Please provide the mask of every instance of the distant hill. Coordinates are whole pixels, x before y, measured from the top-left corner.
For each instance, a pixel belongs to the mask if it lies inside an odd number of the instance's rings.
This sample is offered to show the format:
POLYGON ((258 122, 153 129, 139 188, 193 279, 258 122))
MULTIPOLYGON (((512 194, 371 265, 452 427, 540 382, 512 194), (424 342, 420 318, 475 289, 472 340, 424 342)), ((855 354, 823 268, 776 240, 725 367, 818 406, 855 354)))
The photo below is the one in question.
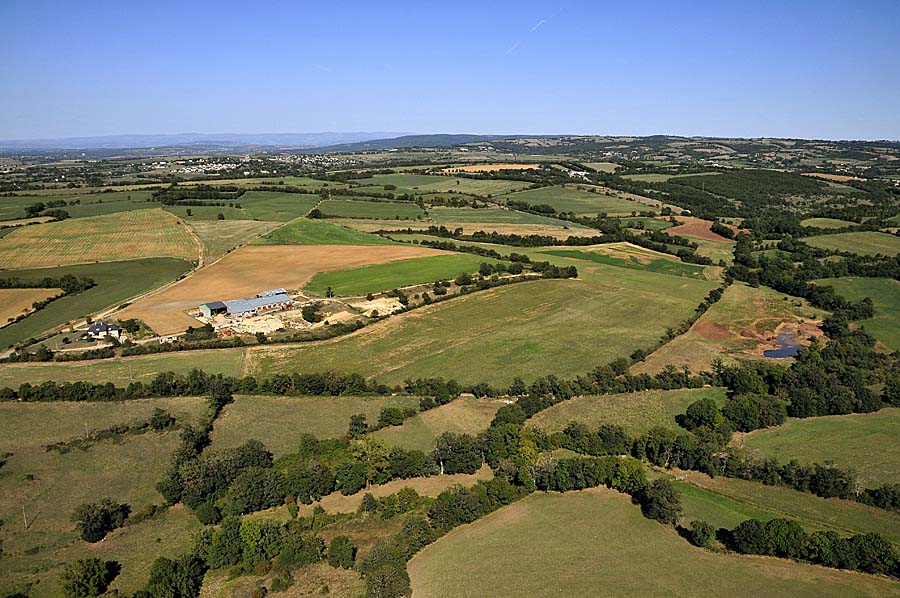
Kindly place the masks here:
POLYGON ((193 146, 231 148, 254 147, 277 147, 310 148, 362 142, 376 139, 383 141, 402 136, 407 134, 400 132, 321 132, 315 133, 212 134, 194 133, 145 135, 121 135, 44 139, 10 140, 0 140, 0 150, 11 151, 50 150, 84 150, 150 148, 193 146))
MULTIPOLYGON (((434 148, 439 147, 447 147, 460 144, 522 138, 522 135, 486 135, 464 134, 422 134, 418 135, 408 135, 343 143, 313 148, 311 151, 324 153, 384 150, 418 147, 434 148)), ((543 136, 526 136, 530 138, 535 138, 543 136)))

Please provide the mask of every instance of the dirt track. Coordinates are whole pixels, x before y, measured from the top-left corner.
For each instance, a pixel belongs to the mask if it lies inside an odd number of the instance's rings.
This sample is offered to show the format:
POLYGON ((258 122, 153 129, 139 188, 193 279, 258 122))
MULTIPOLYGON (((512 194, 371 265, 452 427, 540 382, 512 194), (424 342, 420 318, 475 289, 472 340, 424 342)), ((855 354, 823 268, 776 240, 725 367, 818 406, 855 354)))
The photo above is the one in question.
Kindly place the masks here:
POLYGON ((294 246, 247 246, 227 255, 210 266, 199 270, 183 280, 156 293, 147 295, 115 315, 117 319, 138 318, 145 321, 156 333, 163 335, 176 333, 199 323, 182 312, 207 301, 252 297, 262 290, 276 288, 299 289, 317 272, 380 263, 443 253, 435 249, 413 246, 298 245, 294 246))

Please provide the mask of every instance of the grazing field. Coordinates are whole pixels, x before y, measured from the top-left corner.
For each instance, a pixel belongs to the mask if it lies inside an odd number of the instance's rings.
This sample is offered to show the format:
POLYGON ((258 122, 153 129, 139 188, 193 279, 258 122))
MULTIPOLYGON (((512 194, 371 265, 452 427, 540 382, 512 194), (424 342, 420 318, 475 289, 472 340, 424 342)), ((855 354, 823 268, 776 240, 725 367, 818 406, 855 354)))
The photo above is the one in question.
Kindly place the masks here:
POLYGON ((643 212, 647 211, 658 213, 659 209, 608 194, 588 191, 575 187, 555 186, 523 191, 507 195, 499 199, 514 201, 520 201, 533 205, 550 205, 558 212, 572 212, 578 215, 592 215, 600 213, 605 213, 611 215, 629 215, 635 212, 643 212))
POLYGON ((168 257, 196 260, 199 256, 199 243, 185 223, 163 210, 153 209, 117 213, 82 219, 74 219, 21 228, 0 239, 0 264, 7 268, 29 268, 68 265, 133 258, 168 257))
POLYGON ((856 223, 848 221, 831 218, 809 218, 799 222, 802 226, 826 229, 839 229, 857 225, 856 223))
POLYGON ((736 282, 727 288, 722 298, 697 320, 690 330, 666 344, 632 367, 632 373, 657 373, 669 365, 679 367, 686 366, 694 372, 710 371, 714 360, 718 358, 728 363, 746 359, 761 359, 764 350, 776 348, 775 340, 778 332, 793 332, 796 339, 802 344, 809 344, 808 337, 823 336, 817 325, 826 312, 810 306, 805 300, 787 296, 765 287, 755 288, 736 282))
POLYGON ((529 186, 528 182, 504 180, 484 180, 434 175, 385 174, 355 181, 365 186, 372 186, 395 185, 398 192, 428 193, 454 191, 460 193, 484 196, 504 194, 519 190, 529 186))
POLYGON ((870 256, 878 255, 893 256, 900 255, 900 237, 885 233, 873 231, 840 233, 804 238, 802 241, 813 247, 834 251, 847 252, 859 255, 870 256))
POLYGON ((721 241, 716 241, 700 239, 692 239, 698 246, 696 251, 697 255, 707 257, 717 264, 722 263, 729 265, 733 264, 734 257, 733 253, 734 245, 730 243, 725 243, 721 241))
POLYGON ((302 288, 315 273, 323 271, 425 256, 444 254, 438 250, 421 247, 396 245, 367 247, 336 245, 313 246, 301 245, 297 246, 246 246, 228 254, 219 261, 160 291, 145 297, 118 313, 117 318, 142 318, 157 334, 169 334, 181 331, 192 325, 196 325, 197 321, 183 312, 207 301, 253 297, 262 290, 282 287, 291 290, 302 288))
POLYGON ((380 411, 385 407, 414 408, 418 406, 418 398, 402 396, 390 397, 298 397, 238 396, 233 403, 227 406, 218 420, 212 435, 214 449, 239 446, 249 439, 261 440, 276 457, 298 450, 300 434, 309 433, 321 439, 340 437, 347 433, 350 416, 363 413, 371 424, 377 422, 380 411))
MULTIPOLYGON (((10 589, 34 582, 30 595, 37 597, 60 596, 59 577, 64 561, 110 553, 116 543, 88 545, 78 538, 70 517, 76 506, 108 496, 131 505, 134 512, 163 500, 154 487, 169 465, 171 454, 179 444, 178 432, 148 432, 144 434, 128 436, 120 442, 103 441, 86 450, 74 450, 64 454, 35 445, 13 445, 8 448, 13 452, 3 467, 3 483, 0 487, 0 518, 7 522, 16 521, 19 525, 4 525, 4 557, 0 562, 0 576, 10 589), (27 530, 21 525, 23 506, 30 522, 27 530)), ((123 567, 121 583, 131 584, 131 589, 145 581, 133 579, 137 570, 147 571, 159 548, 152 545, 157 537, 166 537, 167 549, 180 553, 190 549, 190 531, 199 527, 194 516, 182 518, 181 522, 189 527, 188 532, 178 536, 178 546, 172 546, 177 534, 174 530, 156 526, 154 521, 145 522, 144 531, 151 539, 148 546, 133 542, 116 552, 123 567)), ((120 530, 121 534, 129 537, 138 532, 137 527, 120 530)))
POLYGON ((677 258, 627 243, 614 243, 576 249, 558 249, 542 250, 538 253, 589 261, 611 266, 700 279, 707 279, 706 267, 682 262, 677 258))
POLYGON ((673 224, 667 220, 651 217, 625 217, 617 219, 617 220, 623 227, 641 230, 651 230, 649 231, 663 230, 671 227, 673 224))
POLYGON ((54 218, 49 216, 41 216, 37 217, 23 218, 8 220, 4 220, 0 221, 0 226, 5 228, 39 224, 48 222, 54 220, 54 218))
POLYGON ((117 305, 128 299, 157 287, 176 278, 190 269, 191 265, 183 260, 168 258, 147 259, 63 267, 51 269, 16 270, 14 275, 25 280, 35 280, 50 276, 56 277, 71 274, 80 278, 92 278, 97 285, 82 292, 57 299, 43 309, 30 315, 24 320, 0 329, 0 348, 34 337, 57 326, 79 319, 103 309, 117 305))
POLYGON ((330 217, 345 218, 399 219, 401 220, 414 219, 425 215, 416 203, 409 202, 370 201, 335 199, 324 201, 319 205, 319 210, 324 214, 330 217))
POLYGON ((56 288, 21 288, 23 289, 16 288, 12 289, 0 289, 0 327, 6 326, 9 322, 13 320, 18 316, 33 311, 32 305, 36 302, 42 301, 61 294, 63 290, 56 288))
MULTIPOLYGON (((724 243, 734 243, 734 241, 711 231, 712 221, 688 216, 679 216, 675 218, 681 223, 665 230, 669 234, 711 241, 716 241, 724 243)), ((733 226, 729 225, 732 230, 737 232, 737 228, 733 226)))
POLYGON ((173 205, 171 206, 165 206, 164 210, 188 222, 196 222, 219 221, 219 215, 221 214, 225 221, 239 221, 249 219, 249 216, 245 210, 236 207, 207 205, 199 206, 185 206, 173 205))
POLYGON ((894 543, 900 545, 900 517, 888 511, 853 501, 834 498, 824 499, 807 492, 803 492, 782 486, 768 486, 756 482, 724 477, 712 478, 696 471, 678 472, 678 478, 675 482, 682 495, 685 520, 703 519, 715 526, 732 528, 746 519, 753 518, 765 521, 774 518, 789 518, 797 520, 810 532, 822 530, 836 532, 843 536, 876 532, 882 534, 894 543))
POLYGON ((253 243, 257 245, 389 245, 393 242, 376 235, 368 234, 323 221, 300 218, 262 237, 253 243))
POLYGON ((417 449, 426 452, 431 450, 437 437, 446 432, 461 433, 475 435, 488 428, 498 409, 505 404, 502 400, 480 399, 463 397, 441 406, 425 411, 406 421, 403 425, 383 428, 372 434, 374 437, 391 447, 397 446, 409 449, 417 449))
POLYGON ((633 436, 641 434, 656 426, 662 426, 674 429, 680 429, 675 420, 675 416, 684 412, 687 406, 695 401, 708 398, 720 403, 724 401, 727 389, 712 387, 710 388, 670 390, 657 390, 597 396, 580 396, 557 404, 536 414, 527 422, 527 426, 542 429, 548 432, 562 431, 572 420, 582 423, 595 430, 601 424, 610 424, 621 425, 633 436))
POLYGON ((615 163, 607 162, 587 162, 583 164, 596 171, 610 173, 615 172, 616 169, 620 167, 620 165, 615 163))
POLYGON ((260 236, 270 232, 281 224, 277 222, 265 222, 250 220, 198 220, 190 222, 191 227, 203 242, 206 248, 206 260, 214 260, 235 248, 248 243, 260 236))
POLYGON ((82 218, 128 211, 159 207, 158 203, 149 203, 152 196, 152 191, 121 191, 85 194, 74 193, 77 190, 67 190, 69 193, 42 195, 8 197, 0 198, 0 221, 15 217, 25 215, 24 207, 49 200, 63 200, 70 204, 56 209, 61 209, 68 213, 71 218, 82 218))
POLYGON ((240 376, 244 349, 231 350, 215 350, 193 351, 188 355, 176 352, 133 357, 63 363, 41 362, 0 364, 0 387, 16 387, 24 383, 34 384, 49 380, 60 382, 71 381, 111 382, 123 387, 134 380, 149 384, 158 373, 172 371, 183 375, 198 367, 209 373, 220 373, 230 376, 240 376))
MULTIPOLYGON (((472 234, 478 231, 495 232, 502 234, 535 235, 551 236, 563 240, 573 236, 580 237, 589 237, 597 235, 599 231, 553 220, 550 224, 524 224, 461 222, 447 222, 441 224, 451 230, 459 228, 466 234, 472 234)), ((340 223, 356 230, 372 232, 383 230, 414 230, 425 231, 437 223, 424 221, 410 221, 358 220, 342 219, 340 223)), ((393 238, 402 238, 395 235, 389 235, 393 238)), ((440 240, 434 236, 431 240, 440 240)))
POLYGON ((446 253, 442 255, 434 255, 348 269, 326 271, 315 274, 305 286, 304 290, 322 295, 331 287, 337 296, 360 295, 379 292, 422 283, 453 278, 462 272, 476 273, 481 263, 498 263, 495 259, 469 254, 458 254, 446 253))
POLYGON ((248 191, 236 200, 251 219, 266 221, 272 221, 287 222, 308 213, 319 201, 318 195, 312 194, 285 193, 258 191, 248 191))
POLYGON ((875 310, 873 318, 859 321, 858 325, 862 327, 888 348, 896 351, 900 349, 900 281, 884 278, 842 278, 817 280, 816 283, 831 286, 842 296, 851 301, 859 301, 867 297, 872 299, 875 310))
POLYGON ((673 174, 661 173, 655 173, 639 174, 623 175, 622 178, 635 181, 644 182, 665 182, 671 179, 676 179, 702 175, 706 176, 711 175, 715 175, 722 174, 719 172, 708 172, 704 173, 673 174))
POLYGON ((874 413, 819 417, 803 419, 790 419, 781 426, 757 431, 744 435, 740 439, 746 448, 756 451, 763 456, 776 458, 780 461, 787 461, 794 458, 803 463, 830 461, 841 467, 853 467, 863 485, 868 487, 888 483, 900 483, 900 445, 897 441, 900 436, 900 408, 888 408, 874 413))
POLYGON ((367 327, 345 338, 293 347, 257 347, 248 352, 248 370, 259 374, 290 370, 302 363, 306 371, 355 371, 388 383, 398 383, 409 377, 454 376, 466 383, 485 382, 501 385, 509 384, 516 375, 528 380, 547 373, 569 376, 583 373, 594 367, 653 344, 666 330, 684 320, 714 285, 710 282, 611 267, 560 258, 556 261, 579 266, 579 279, 533 281, 487 290, 419 309, 367 327))
POLYGON ((664 595, 702 596, 745 595, 750 594, 821 597, 888 595, 900 593, 900 584, 894 580, 797 563, 784 559, 718 554, 691 545, 671 528, 645 518, 627 496, 604 488, 563 494, 534 494, 470 524, 459 527, 418 553, 407 565, 416 598, 451 596, 459 598, 489 596, 496 598, 552 595, 578 597, 605 595, 649 596, 664 595))

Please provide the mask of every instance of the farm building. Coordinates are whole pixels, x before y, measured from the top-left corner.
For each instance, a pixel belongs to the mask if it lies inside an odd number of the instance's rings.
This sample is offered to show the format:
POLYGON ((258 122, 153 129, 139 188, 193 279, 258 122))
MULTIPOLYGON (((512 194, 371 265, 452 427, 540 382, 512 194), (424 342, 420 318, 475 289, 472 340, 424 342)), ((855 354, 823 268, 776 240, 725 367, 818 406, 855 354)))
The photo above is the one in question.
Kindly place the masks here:
POLYGON ((209 318, 219 314, 238 315, 253 315, 260 311, 290 307, 293 303, 293 298, 285 293, 276 293, 263 296, 262 292, 256 298, 209 302, 199 305, 199 311, 201 316, 209 318))
POLYGON ((122 334, 122 330, 118 325, 101 322, 98 322, 91 325, 88 329, 87 333, 90 338, 100 339, 108 337, 112 337, 118 339, 123 336, 122 334))

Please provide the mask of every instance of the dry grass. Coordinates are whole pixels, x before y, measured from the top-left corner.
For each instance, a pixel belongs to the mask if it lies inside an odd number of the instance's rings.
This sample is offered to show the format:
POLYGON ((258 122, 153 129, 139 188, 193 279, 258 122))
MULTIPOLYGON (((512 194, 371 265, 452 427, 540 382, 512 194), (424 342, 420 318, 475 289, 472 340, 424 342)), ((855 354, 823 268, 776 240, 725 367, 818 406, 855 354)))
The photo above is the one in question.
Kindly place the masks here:
POLYGON ((57 288, 45 289, 0 289, 0 328, 13 321, 17 316, 34 311, 33 310, 32 304, 61 294, 62 290, 57 288))
POLYGON ((384 428, 374 433, 373 436, 391 446, 428 451, 433 447, 435 439, 445 432, 462 433, 475 435, 484 430, 489 426, 499 408, 506 403, 502 400, 460 398, 445 405, 425 411, 406 421, 403 425, 384 428))
POLYGON ((39 217, 25 218, 0 221, 0 226, 4 227, 12 227, 21 226, 44 223, 54 220, 54 218, 50 216, 41 216, 39 217))
POLYGON ((199 242, 186 224, 171 214, 160 209, 149 209, 116 213, 49 223, 43 225, 22 227, 0 239, 0 264, 9 269, 44 267, 152 257, 169 257, 196 260, 199 256, 199 242))
MULTIPOLYGON (((356 571, 331 567, 326 563, 316 563, 291 572, 294 582, 286 591, 270 594, 279 598, 308 598, 326 595, 332 598, 359 598, 365 594, 365 583, 356 571)), ((271 587, 272 574, 263 577, 257 576, 243 576, 232 578, 227 570, 223 569, 210 572, 206 575, 199 598, 247 598, 260 586, 271 587)))
POLYGON ((172 334, 183 330, 198 322, 183 312, 207 301, 253 297, 261 290, 275 288, 299 289, 317 272, 347 268, 444 253, 433 249, 413 246, 291 245, 243 247, 225 256, 210 267, 199 270, 187 278, 156 293, 145 297, 117 314, 118 318, 140 318, 159 334, 172 334))
POLYGON ((856 181, 861 181, 866 179, 853 176, 823 173, 809 172, 807 173, 800 173, 804 176, 812 177, 826 180, 839 182, 856 181))
MULTIPOLYGON (((519 224, 486 222, 443 222, 439 224, 451 230, 461 228, 464 234, 471 234, 477 231, 496 232, 503 234, 534 235, 541 235, 552 236, 558 239, 563 240, 571 236, 582 237, 588 237, 601 234, 597 230, 584 228, 572 228, 543 224, 531 224, 523 223, 519 224)), ((438 226, 435 222, 421 221, 363 220, 341 219, 340 224, 359 231, 368 232, 373 232, 381 230, 404 230, 408 228, 413 230, 425 231, 431 226, 438 226)))
POLYGON ((207 260, 215 259, 232 249, 250 242, 254 239, 273 230, 283 223, 277 222, 269 222, 249 220, 198 220, 190 222, 191 226, 206 246, 206 254, 207 260))

